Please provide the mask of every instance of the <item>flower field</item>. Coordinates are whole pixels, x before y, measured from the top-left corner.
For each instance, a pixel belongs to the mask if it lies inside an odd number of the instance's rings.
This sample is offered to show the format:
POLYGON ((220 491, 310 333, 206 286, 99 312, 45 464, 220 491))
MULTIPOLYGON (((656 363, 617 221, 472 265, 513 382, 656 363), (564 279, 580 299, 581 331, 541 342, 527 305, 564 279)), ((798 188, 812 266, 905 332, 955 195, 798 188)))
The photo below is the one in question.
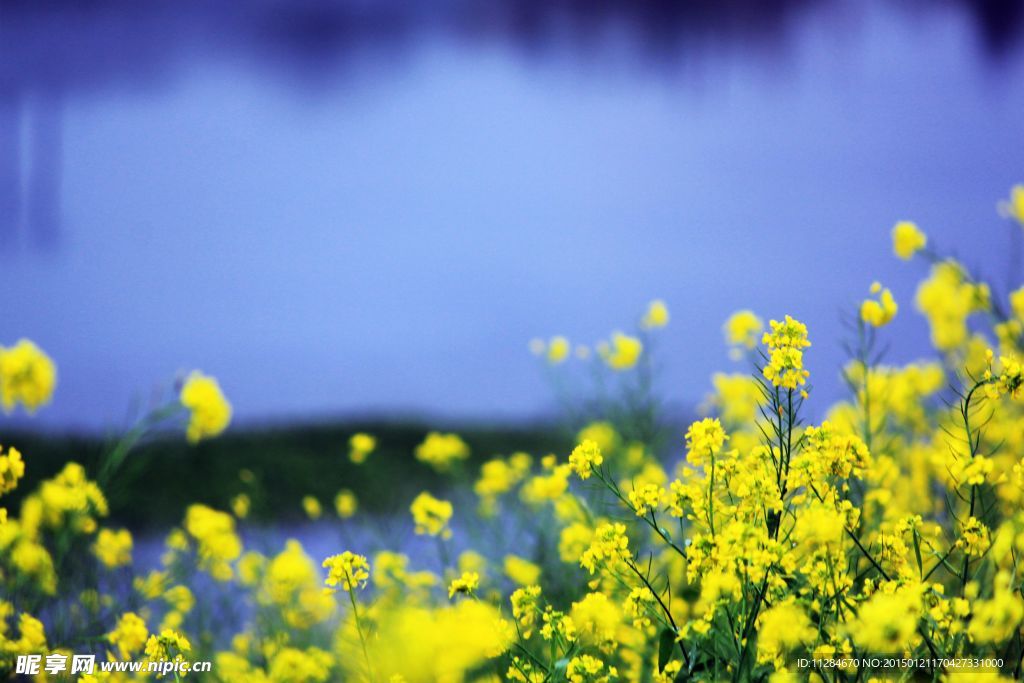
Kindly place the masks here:
MULTIPOLYGON (((432 471, 431 486, 401 503, 409 544, 384 546, 356 488, 341 488, 330 501, 311 494, 296 502, 308 517, 338 530, 335 552, 315 556, 296 538, 272 546, 249 541, 253 496, 243 488, 217 505, 192 503, 149 562, 130 531, 110 522, 107 496, 150 436, 172 432, 193 445, 218 437, 230 424, 232 408, 215 378, 194 371, 109 448, 94 468, 69 460, 59 473, 20 495, 18 508, 0 509, 0 677, 15 676, 18 656, 94 653, 99 660, 212 661, 212 671, 168 676, 219 681, 540 682, 818 680, 1021 680, 1024 637, 1024 287, 1001 293, 908 221, 892 230, 893 254, 925 272, 913 302, 900 302, 878 282, 850 318, 850 339, 823 340, 783 310, 767 317, 741 310, 724 322, 725 341, 748 372, 712 374, 702 416, 683 433, 671 431, 656 390, 658 332, 671 322, 668 305, 654 300, 630 332, 613 332, 605 342, 583 347, 559 336, 529 344, 579 432, 567 453, 511 452, 475 462, 468 442, 455 433, 428 432, 402 462, 432 471), (843 342, 850 358, 840 371, 849 396, 837 405, 818 405, 805 360, 818 343, 843 342), (916 311, 927 318, 933 349, 920 361, 896 367, 885 359, 890 321, 916 311)), ((5 411, 43 411, 58 387, 56 362, 30 340, 0 350, 0 400, 5 411)), ((379 434, 358 432, 336 447, 349 466, 372 469, 383 456, 379 434)), ((23 484, 34 455, 9 446, 0 450, 0 503, 23 484)), ((1008 221, 1024 224, 1024 185, 1000 206, 1008 221)), ((73 680, 133 680, 147 675, 96 671, 73 680)))

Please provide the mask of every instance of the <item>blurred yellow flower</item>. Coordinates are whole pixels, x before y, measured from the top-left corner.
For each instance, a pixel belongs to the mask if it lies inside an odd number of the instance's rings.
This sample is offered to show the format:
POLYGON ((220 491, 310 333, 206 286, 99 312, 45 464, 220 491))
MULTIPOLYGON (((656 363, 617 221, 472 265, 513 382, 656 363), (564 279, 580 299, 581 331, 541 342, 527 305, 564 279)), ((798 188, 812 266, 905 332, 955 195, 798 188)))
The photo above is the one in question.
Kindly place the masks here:
POLYGON ((149 637, 148 629, 144 620, 134 612, 126 612, 119 617, 114 630, 107 634, 106 639, 115 649, 121 660, 128 660, 141 651, 149 637))
POLYGON ((41 406, 47 404, 51 400, 56 384, 57 374, 56 367, 50 357, 31 341, 26 339, 21 339, 11 348, 0 347, 0 398, 5 412, 11 412, 20 402, 30 414, 41 406))
POLYGON ((369 434, 363 433, 357 433, 352 435, 349 441, 349 457, 352 462, 358 464, 363 463, 372 452, 376 449, 377 441, 375 437, 369 434))
POLYGON ((432 466, 435 470, 444 471, 450 468, 452 464, 467 459, 470 454, 469 447, 458 434, 450 433, 429 432, 422 443, 417 446, 415 452, 416 459, 432 466))
POLYGON ((25 469, 25 465, 20 452, 15 447, 8 447, 6 454, 3 453, 2 447, 0 447, 0 495, 13 491, 17 486, 19 481, 24 475, 25 469))
POLYGON ((104 566, 108 568, 115 568, 130 564, 132 560, 133 539, 129 531, 125 529, 114 531, 103 527, 98 533, 93 548, 94 553, 104 566))
POLYGON ((909 260, 917 252, 926 247, 927 243, 927 237, 918 227, 915 223, 908 221, 900 221, 893 226, 892 233, 893 249, 895 254, 900 258, 904 260, 909 260))
POLYGON ((748 349, 752 349, 757 345, 759 337, 763 329, 763 321, 751 311, 745 309, 736 312, 727 319, 723 327, 726 344, 732 347, 740 347, 748 349))
POLYGON ((860 308, 860 317, 866 323, 874 327, 881 327, 892 321, 898 310, 898 306, 890 290, 882 287, 880 283, 876 282, 871 285, 870 292, 879 296, 878 300, 869 298, 863 301, 860 308))
POLYGON ((191 413, 186 433, 189 443, 196 443, 206 438, 217 436, 226 429, 231 419, 232 409, 221 390, 217 380, 194 370, 184 382, 179 396, 181 404, 191 413))
POLYGON ((245 519, 249 514, 251 506, 251 499, 246 493, 240 493, 231 500, 231 507, 235 516, 240 519, 245 519))
POLYGON ((439 536, 443 538, 451 537, 451 531, 448 525, 453 513, 453 505, 448 501, 437 499, 427 492, 422 492, 415 498, 410 507, 414 522, 416 535, 424 535, 439 536))
POLYGON ((617 331, 612 333, 611 342, 600 342, 597 347, 599 355, 612 370, 623 371, 633 368, 640 358, 643 348, 643 343, 637 338, 617 331))
POLYGON ((657 299, 650 302, 641 322, 642 327, 649 330, 663 327, 668 324, 670 317, 668 309, 664 301, 657 299))
POLYGON ((318 499, 310 495, 305 495, 301 501, 302 507, 305 513, 310 520, 316 520, 320 518, 322 514, 322 508, 318 499))
POLYGON ((553 365, 559 364, 565 361, 570 352, 571 348, 570 342, 563 336, 556 336, 551 338, 547 345, 547 351, 546 356, 549 363, 553 365))
POLYGON ((350 518, 357 512, 358 506, 358 502, 356 497, 352 490, 344 489, 339 491, 334 500, 335 510, 339 518, 344 519, 350 518))
POLYGON ((509 554, 504 557, 503 564, 503 568, 506 575, 515 583, 520 586, 526 586, 538 583, 541 575, 541 568, 536 564, 514 554, 509 554))

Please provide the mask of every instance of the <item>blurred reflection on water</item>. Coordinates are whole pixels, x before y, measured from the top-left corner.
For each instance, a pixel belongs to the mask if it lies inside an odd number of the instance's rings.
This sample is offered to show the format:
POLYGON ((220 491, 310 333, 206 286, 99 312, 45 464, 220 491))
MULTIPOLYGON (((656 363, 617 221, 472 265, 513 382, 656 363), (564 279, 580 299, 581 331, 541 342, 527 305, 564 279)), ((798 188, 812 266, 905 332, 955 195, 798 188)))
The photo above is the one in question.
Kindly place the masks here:
POLYGON ((0 250, 5 277, 2 343, 30 335, 55 356, 62 372, 57 401, 39 419, 48 425, 97 427, 120 421, 129 404, 178 371, 197 365, 221 378, 243 419, 405 411, 452 417, 524 418, 547 410, 547 393, 524 350, 527 338, 558 332, 587 343, 628 322, 651 296, 666 297, 676 316, 664 342, 671 394, 679 402, 700 399, 710 370, 726 365, 717 330, 729 311, 747 305, 769 316, 792 311, 812 324, 818 390, 835 397, 840 308, 857 301, 875 276, 891 284, 905 306, 893 332, 906 359, 922 351, 926 336, 909 305, 918 271, 888 258, 887 232, 894 219, 914 216, 934 237, 1004 284, 1010 235, 994 214, 995 201, 1024 176, 1024 59, 1020 45, 1024 16, 1021 2, 773 0, 767 1, 567 0, 388 2, 254 0, 248 3, 0 1, 0 250), (792 264, 802 269, 795 279, 779 275, 792 264))

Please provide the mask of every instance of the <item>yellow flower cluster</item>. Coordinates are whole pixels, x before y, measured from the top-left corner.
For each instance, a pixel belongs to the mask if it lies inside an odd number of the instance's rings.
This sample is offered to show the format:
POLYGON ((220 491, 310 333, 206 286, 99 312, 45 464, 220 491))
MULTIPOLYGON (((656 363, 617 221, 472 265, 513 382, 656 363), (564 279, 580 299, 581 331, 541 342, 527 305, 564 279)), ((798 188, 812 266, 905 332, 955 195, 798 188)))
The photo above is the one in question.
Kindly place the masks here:
POLYGON ((125 529, 113 530, 104 528, 99 531, 93 546, 94 553, 104 566, 112 569, 130 564, 132 560, 133 539, 129 531, 125 529))
POLYGON ((582 480, 586 480, 591 476, 593 469, 602 465, 603 461, 601 450, 596 442, 588 439, 579 444, 572 452, 569 457, 569 465, 572 471, 578 475, 582 480))
MULTIPOLYGON (((195 544, 195 548, 199 561, 199 566, 220 582, 230 580, 234 574, 231 563, 241 555, 242 544, 236 533, 234 519, 228 514, 203 505, 196 504, 189 507, 186 512, 184 529, 195 544)), ((187 539, 182 538, 182 544, 168 543, 173 547, 178 544, 178 549, 187 549, 189 545, 187 539)))
POLYGON ((639 338, 617 331, 612 334, 610 341, 599 343, 597 347, 599 355, 612 370, 621 371, 633 368, 638 362, 643 351, 643 344, 639 338))
POLYGON ((375 437, 369 434, 360 432, 351 436, 349 442, 349 457, 351 461, 356 464, 361 464, 366 461, 369 455, 374 452, 377 446, 377 441, 375 437))
POLYGON ((448 525, 453 513, 453 505, 448 501, 437 499, 427 492, 422 492, 415 498, 410 507, 417 534, 435 536, 446 538, 450 537, 452 533, 448 525))
POLYGON ((10 348, 0 346, 0 400, 5 412, 10 412, 20 403, 29 413, 33 413, 40 407, 49 403, 54 392, 57 376, 56 367, 51 358, 30 340, 22 339, 10 348))
POLYGON ((180 403, 190 412, 186 433, 189 442, 194 443, 219 435, 228 427, 232 413, 232 408, 222 392, 217 380, 194 370, 186 379, 179 394, 180 403))
POLYGON ((449 433, 430 432, 422 443, 417 446, 415 450, 416 459, 429 465, 439 471, 446 471, 454 464, 466 460, 470 454, 470 449, 458 434, 449 433))
POLYGON ((25 470, 25 465, 20 452, 16 448, 10 447, 5 454, 0 446, 0 495, 8 493, 14 490, 17 486, 20 479, 24 476, 25 470))
POLYGON ((870 292, 874 295, 878 295, 878 299, 866 299, 860 306, 860 317, 866 323, 874 327, 882 327, 892 321, 898 310, 898 306, 890 290, 882 287, 880 283, 876 282, 871 285, 870 292))
POLYGON ((793 389, 805 384, 809 373, 803 367, 803 349, 809 346, 806 326, 787 315, 782 322, 770 320, 771 331, 764 334, 762 341, 768 348, 768 361, 763 370, 764 377, 777 387, 793 389))
POLYGON ((329 572, 325 582, 328 587, 339 587, 345 591, 351 591, 365 586, 369 577, 370 566, 365 556, 355 554, 349 551, 326 558, 323 562, 323 567, 327 568, 329 572))

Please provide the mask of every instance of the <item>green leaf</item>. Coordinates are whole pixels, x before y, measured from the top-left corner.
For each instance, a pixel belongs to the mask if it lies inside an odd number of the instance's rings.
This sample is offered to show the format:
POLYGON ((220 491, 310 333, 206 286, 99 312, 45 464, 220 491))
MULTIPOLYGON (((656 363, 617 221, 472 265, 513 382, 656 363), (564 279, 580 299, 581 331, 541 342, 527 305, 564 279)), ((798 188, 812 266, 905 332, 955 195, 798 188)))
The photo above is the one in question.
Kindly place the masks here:
POLYGON ((676 643, 676 634, 671 628, 666 628, 661 631, 659 642, 658 667, 659 672, 663 671, 666 664, 670 661, 672 653, 676 643))

